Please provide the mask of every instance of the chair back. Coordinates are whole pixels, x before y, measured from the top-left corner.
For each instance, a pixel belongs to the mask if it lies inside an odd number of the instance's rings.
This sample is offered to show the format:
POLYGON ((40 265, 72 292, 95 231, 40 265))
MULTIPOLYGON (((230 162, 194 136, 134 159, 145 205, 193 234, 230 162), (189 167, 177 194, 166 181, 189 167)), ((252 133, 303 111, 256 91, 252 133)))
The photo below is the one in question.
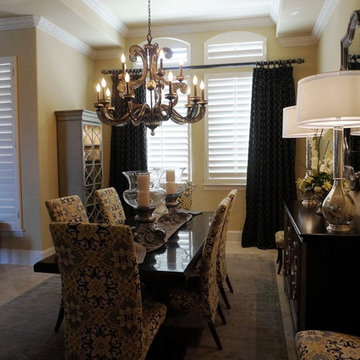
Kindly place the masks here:
POLYGON ((225 218, 223 226, 220 237, 219 248, 217 259, 217 280, 219 285, 223 285, 222 284, 227 274, 226 261, 226 239, 229 221, 232 207, 238 191, 237 189, 232 189, 227 196, 229 199, 229 206, 225 218))
POLYGON ((125 213, 119 196, 115 188, 112 187, 108 188, 100 189, 95 191, 95 195, 98 201, 99 207, 103 217, 103 222, 109 224, 113 225, 118 224, 124 224, 126 219, 125 213))
POLYGON ((200 289, 204 310, 203 309, 204 315, 207 314, 207 317, 214 321, 219 300, 217 281, 217 256, 221 232, 225 219, 226 213, 228 209, 230 201, 229 198, 224 198, 218 205, 215 212, 207 234, 202 253, 199 271, 200 277, 200 289))
POLYGON ((63 280, 63 298, 65 313, 65 359, 122 359, 127 360, 140 359, 143 345, 141 292, 138 267, 136 261, 132 231, 129 226, 124 225, 57 223, 51 223, 50 228, 56 251, 57 261, 63 280))
POLYGON ((194 186, 190 183, 188 183, 185 190, 184 191, 179 197, 178 200, 178 207, 184 210, 191 210, 192 206, 192 196, 193 188, 194 186))
POLYGON ((88 223, 89 221, 85 208, 79 196, 77 195, 68 196, 49 200, 45 200, 45 204, 52 222, 81 222, 88 223))

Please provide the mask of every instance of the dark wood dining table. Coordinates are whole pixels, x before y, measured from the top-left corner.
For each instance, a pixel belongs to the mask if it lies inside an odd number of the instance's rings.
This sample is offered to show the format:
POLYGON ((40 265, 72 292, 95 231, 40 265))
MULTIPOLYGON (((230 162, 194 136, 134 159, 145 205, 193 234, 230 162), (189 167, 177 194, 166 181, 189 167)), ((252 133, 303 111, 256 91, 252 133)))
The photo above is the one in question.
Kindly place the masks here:
MULTIPOLYGON (((186 281, 197 260, 201 253, 202 249, 211 221, 213 213, 207 212, 203 212, 195 215, 169 238, 167 242, 160 248, 154 251, 147 253, 143 262, 139 265, 140 277, 142 281, 164 284, 168 284, 186 281)), ((59 269, 56 260, 56 255, 54 254, 41 260, 34 264, 34 271, 37 272, 59 274, 59 269)))

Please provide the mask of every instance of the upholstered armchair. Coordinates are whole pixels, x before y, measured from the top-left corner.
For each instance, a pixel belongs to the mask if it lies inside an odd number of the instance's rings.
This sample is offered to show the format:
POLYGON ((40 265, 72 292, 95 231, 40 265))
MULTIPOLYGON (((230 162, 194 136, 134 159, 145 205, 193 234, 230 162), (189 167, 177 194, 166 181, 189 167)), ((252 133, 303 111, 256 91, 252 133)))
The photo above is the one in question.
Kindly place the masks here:
MULTIPOLYGON (((73 222, 80 223, 78 222, 88 223, 89 221, 85 208, 79 196, 77 195, 63 197, 44 201, 52 222, 73 222)), ((64 314, 63 302, 61 302, 58 316, 55 327, 56 333, 59 329, 63 320, 64 314)))
POLYGON ((229 198, 229 206, 225 218, 223 227, 221 231, 219 246, 219 250, 217 256, 217 281, 219 289, 227 308, 231 308, 229 302, 227 298, 223 284, 226 282, 228 286, 231 293, 233 293, 233 289, 230 280, 227 270, 226 263, 226 239, 228 227, 228 224, 233 204, 238 191, 238 190, 234 189, 230 191, 227 197, 229 198))
POLYGON ((144 360, 148 350, 166 315, 166 306, 150 299, 142 297, 138 266, 136 261, 133 235, 130 227, 126 225, 51 223, 50 228, 56 251, 59 269, 63 279, 63 297, 65 312, 65 360, 74 359, 97 359, 108 360, 112 359, 133 360, 144 360))
POLYGON ((95 195, 98 201, 99 207, 103 217, 103 222, 109 224, 124 224, 126 219, 125 213, 119 196, 115 188, 112 187, 108 188, 100 189, 95 191, 95 195))
POLYGON ((185 210, 191 210, 192 206, 192 194, 194 185, 193 185, 190 183, 188 183, 184 192, 179 196, 178 201, 178 207, 185 210))
POLYGON ((298 358, 300 360, 360 360, 360 337, 336 332, 316 330, 305 330, 297 333, 295 337, 296 347, 298 358))
POLYGON ((219 302, 219 290, 217 284, 217 255, 220 239, 221 230, 225 220, 225 216, 229 206, 230 198, 225 198, 219 204, 216 210, 205 241, 200 261, 198 277, 191 278, 185 286, 175 286, 169 289, 169 301, 171 309, 177 312, 184 313, 189 313, 206 321, 219 350, 223 348, 215 328, 214 322, 217 311, 225 325, 226 321, 221 309, 219 302))

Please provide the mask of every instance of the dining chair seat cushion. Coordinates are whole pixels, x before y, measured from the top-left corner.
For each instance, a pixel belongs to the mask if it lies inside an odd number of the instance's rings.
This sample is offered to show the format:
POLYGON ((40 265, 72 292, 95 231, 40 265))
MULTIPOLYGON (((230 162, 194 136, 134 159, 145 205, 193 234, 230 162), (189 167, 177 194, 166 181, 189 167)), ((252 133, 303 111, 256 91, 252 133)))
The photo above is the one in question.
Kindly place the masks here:
POLYGON ((68 196, 44 201, 52 222, 72 222, 76 223, 83 222, 89 222, 86 210, 79 196, 77 195, 68 196))
POLYGON ((124 224, 126 219, 125 213, 119 196, 115 188, 112 187, 108 188, 100 189, 95 191, 95 195, 98 201, 99 206, 103 219, 103 223, 112 224, 110 225, 120 224, 124 224))
POLYGON ((360 337, 350 335, 336 332, 316 330, 305 330, 297 333, 295 337, 296 349, 299 360, 360 360, 360 337))

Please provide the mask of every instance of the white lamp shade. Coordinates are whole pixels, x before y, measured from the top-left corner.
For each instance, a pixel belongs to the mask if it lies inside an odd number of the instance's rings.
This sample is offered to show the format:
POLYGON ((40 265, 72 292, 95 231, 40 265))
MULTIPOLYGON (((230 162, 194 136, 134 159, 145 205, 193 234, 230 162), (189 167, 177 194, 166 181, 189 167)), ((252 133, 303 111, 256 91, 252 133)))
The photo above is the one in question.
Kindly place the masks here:
POLYGON ((311 128, 332 128, 335 126, 340 126, 345 128, 356 127, 360 127, 360 103, 359 99, 360 89, 360 71, 339 71, 311 76, 302 79, 298 82, 297 97, 297 109, 296 122, 297 126, 311 128))
POLYGON ((296 117, 297 106, 291 106, 289 107, 283 108, 282 136, 284 138, 301 138, 312 137, 317 136, 317 131, 313 129, 309 128, 301 128, 297 126, 295 121, 296 117))

